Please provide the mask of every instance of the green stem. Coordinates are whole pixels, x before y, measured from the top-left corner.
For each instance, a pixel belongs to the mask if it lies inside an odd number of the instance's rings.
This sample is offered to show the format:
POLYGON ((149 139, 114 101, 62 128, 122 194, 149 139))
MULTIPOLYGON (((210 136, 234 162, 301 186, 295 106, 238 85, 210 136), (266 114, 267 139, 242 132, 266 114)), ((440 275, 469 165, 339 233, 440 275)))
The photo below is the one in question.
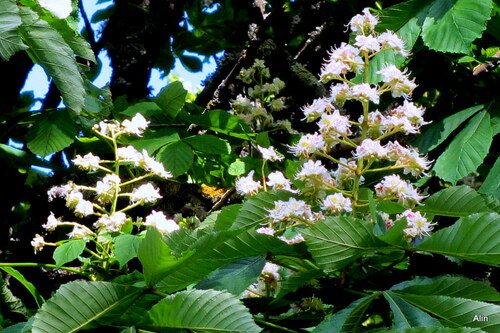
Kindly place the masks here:
POLYGON ((343 163, 329 155, 320 151, 319 150, 316 154, 323 157, 328 159, 331 161, 344 167, 347 168, 352 171, 355 171, 355 169, 354 169, 348 165, 344 163, 343 163))
POLYGON ((149 177, 153 175, 154 174, 150 173, 133 179, 126 182, 120 184, 120 186, 125 186, 136 182, 144 179, 149 177))
POLYGON ((53 264, 35 263, 0 263, 0 267, 40 267, 56 269, 60 269, 79 274, 88 278, 89 274, 78 269, 70 267, 62 266, 58 266, 53 264))

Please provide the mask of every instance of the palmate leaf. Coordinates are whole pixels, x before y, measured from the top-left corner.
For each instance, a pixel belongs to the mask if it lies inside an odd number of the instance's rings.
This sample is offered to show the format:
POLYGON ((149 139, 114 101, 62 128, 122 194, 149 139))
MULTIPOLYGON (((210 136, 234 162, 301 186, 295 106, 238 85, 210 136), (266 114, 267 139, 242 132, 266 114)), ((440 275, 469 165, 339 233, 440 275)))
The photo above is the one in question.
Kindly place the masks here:
POLYGON ((399 296, 406 301, 423 310, 430 313, 434 316, 440 318, 445 326, 458 327, 474 327, 479 328, 484 331, 494 333, 500 331, 500 306, 483 302, 462 298, 446 296, 434 296, 412 295, 406 294, 399 296), (487 317, 487 321, 483 321, 478 318, 484 318, 487 317))
POLYGON ((60 287, 51 299, 45 303, 35 316, 32 333, 65 333, 76 332, 86 327, 96 326, 95 322, 105 323, 110 322, 119 314, 129 306, 141 293, 143 289, 120 285, 109 282, 96 282, 74 281, 60 287))
POLYGON ((316 269, 317 270, 313 269, 305 271, 299 271, 294 273, 283 281, 281 283, 278 293, 275 297, 275 301, 283 297, 287 294, 296 290, 310 281, 323 275, 323 271, 316 269))
POLYGON ((327 273, 332 272, 346 265, 357 258, 368 252, 371 252, 387 245, 373 235, 373 225, 365 221, 350 217, 342 216, 328 218, 315 224, 303 232, 304 237, 309 251, 320 267, 327 273))
POLYGON ((425 201, 423 206, 419 206, 417 209, 428 214, 444 216, 459 217, 464 217, 474 213, 487 212, 491 212, 491 210, 482 196, 473 189, 468 186, 463 185, 449 188, 440 191, 434 194, 425 201))
POLYGON ((450 227, 439 230, 426 240, 419 244, 415 249, 454 257, 459 259, 481 263, 494 266, 500 266, 500 228, 498 221, 500 221, 500 215, 496 213, 484 213, 480 214, 475 214, 462 218, 450 227))
POLYGON ((492 4, 491 0, 480 1, 470 0, 410 0, 385 9, 381 15, 382 24, 378 28, 382 30, 388 29, 396 31, 404 28, 409 24, 413 25, 417 24, 421 29, 421 34, 425 45, 434 50, 441 52, 445 52, 471 54, 471 43, 476 39, 480 37, 486 28, 486 24, 489 19, 492 8, 492 4))
POLYGON ((188 291, 183 291, 169 296, 162 300, 149 311, 150 323, 147 327, 156 328, 177 328, 197 331, 210 332, 236 332, 246 333, 261 332, 262 329, 255 324, 247 308, 234 296, 226 292, 211 290, 192 290, 188 291))
POLYGON ((21 39, 19 32, 19 28, 22 23, 20 16, 18 7, 15 0, 4 0, 0 2, 0 56, 5 62, 13 55, 19 51, 26 49, 27 47, 21 39))
POLYGON ((86 240, 80 239, 75 239, 67 242, 56 248, 53 254, 53 258, 55 262, 58 267, 75 259, 83 252, 86 246, 86 240))
POLYGON ((211 154, 229 154, 231 151, 231 147, 227 141, 210 134, 201 134, 203 135, 198 135, 187 137, 182 140, 187 143, 193 147, 193 149, 197 150, 204 153, 211 154))
POLYGON ((211 272, 230 263, 242 258, 265 255, 268 253, 279 254, 288 254, 300 257, 300 253, 292 246, 287 244, 276 238, 250 231, 225 231, 209 235, 192 246, 192 248, 195 252, 193 255, 170 271, 162 281, 157 284, 157 288, 162 288, 169 292, 177 291, 187 286, 192 283, 200 281, 211 272))
POLYGON ((422 326, 435 326, 437 327, 442 326, 438 320, 430 316, 430 315, 405 301, 392 292, 387 291, 383 293, 385 299, 387 300, 394 315, 394 328, 406 328, 422 326))
POLYGON ((184 105, 187 92, 180 81, 176 81, 171 83, 161 90, 154 100, 154 102, 162 108, 171 119, 175 118, 184 105))
POLYGON ((42 156, 42 157, 54 152, 57 152, 72 144, 77 133, 77 129, 66 110, 56 110, 40 114, 40 117, 28 133, 28 148, 35 154, 42 156))
POLYGON ((35 62, 41 64, 46 72, 54 81, 61 93, 65 105, 76 114, 79 114, 85 102, 85 91, 83 79, 79 71, 78 66, 74 57, 74 52, 57 30, 44 21, 39 19, 36 13, 27 7, 20 7, 23 24, 20 29, 22 38, 26 45, 29 46, 28 52, 35 62))
POLYGON ((482 111, 475 116, 469 121, 467 126, 459 133, 441 156, 437 160, 432 170, 436 173, 436 175, 444 180, 455 183, 460 179, 466 176, 477 169, 487 155, 493 139, 489 113, 486 111, 482 111))
POLYGON ((350 333, 358 331, 357 329, 363 319, 363 315, 372 301, 380 295, 376 292, 375 294, 361 298, 353 302, 346 308, 323 320, 313 331, 313 333, 350 333))

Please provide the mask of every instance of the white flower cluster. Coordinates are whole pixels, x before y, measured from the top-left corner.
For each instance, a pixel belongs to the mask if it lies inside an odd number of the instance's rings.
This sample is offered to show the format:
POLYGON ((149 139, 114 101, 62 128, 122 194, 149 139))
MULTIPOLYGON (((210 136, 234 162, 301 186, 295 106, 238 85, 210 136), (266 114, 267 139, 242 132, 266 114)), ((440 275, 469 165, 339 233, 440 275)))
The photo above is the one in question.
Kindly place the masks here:
MULTIPOLYGON (((68 234, 68 238, 91 239, 97 240, 103 234, 120 232, 124 225, 133 223, 133 218, 124 212, 137 206, 156 202, 162 198, 159 190, 151 183, 144 183, 135 187, 131 185, 154 175, 167 179, 172 177, 171 173, 165 170, 163 164, 150 157, 145 149, 141 153, 131 146, 117 147, 115 151, 115 159, 111 161, 101 159, 91 153, 82 156, 78 155, 73 159, 73 163, 82 169, 94 171, 105 171, 106 173, 94 186, 80 185, 70 182, 64 185, 52 187, 47 193, 49 202, 56 198, 65 199, 67 207, 73 210, 77 217, 97 216, 97 220, 93 225, 95 231, 77 222, 63 221, 51 213, 43 227, 50 232, 61 226, 73 226, 72 231, 68 234), (143 169, 148 173, 122 183, 119 170, 121 165, 132 165, 143 169), (129 204, 121 209, 117 207, 120 198, 129 198, 129 204), (129 193, 123 192, 131 186, 133 187, 129 193), (112 163, 113 167, 108 169, 107 165, 112 163)), ((138 114, 130 120, 124 120, 121 124, 117 122, 101 122, 94 127, 94 131, 106 140, 112 141, 115 148, 118 144, 117 137, 123 134, 130 134, 141 135, 149 123, 142 115, 138 114)), ((155 227, 162 233, 172 232, 180 228, 173 220, 167 218, 162 212, 153 211, 146 219, 142 225, 155 227)), ((44 245, 49 244, 41 240, 41 236, 37 236, 32 243, 36 250, 40 250, 44 245)), ((140 218, 136 224, 140 224, 140 218)))
POLYGON ((409 182, 404 180, 398 175, 390 175, 384 177, 382 181, 375 185, 376 195, 381 199, 395 199, 399 202, 405 205, 412 206, 419 204, 421 200, 425 198, 425 196, 420 195, 417 190, 409 182))
POLYGON ((399 219, 406 218, 408 227, 404 229, 404 233, 409 237, 412 238, 428 236, 430 231, 431 231, 436 223, 432 223, 422 216, 420 212, 415 212, 411 210, 405 210, 402 214, 398 214, 397 217, 399 219))
POLYGON ((287 201, 283 201, 281 200, 275 201, 275 207, 269 210, 268 216, 272 223, 292 221, 296 221, 308 224, 316 221, 322 217, 322 215, 311 211, 311 206, 307 204, 302 200, 298 200, 294 198, 291 198, 287 201))

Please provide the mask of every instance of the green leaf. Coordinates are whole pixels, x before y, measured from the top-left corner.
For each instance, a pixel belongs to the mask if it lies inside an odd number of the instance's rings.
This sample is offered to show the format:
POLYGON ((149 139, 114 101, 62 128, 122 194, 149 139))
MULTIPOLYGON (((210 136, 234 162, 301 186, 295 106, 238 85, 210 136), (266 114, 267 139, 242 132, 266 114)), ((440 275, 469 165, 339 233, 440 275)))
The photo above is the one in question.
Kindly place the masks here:
POLYGON ((244 202, 239 214, 231 227, 231 229, 245 228, 257 225, 267 219, 269 212, 275 205, 275 201, 279 200, 286 201, 292 197, 292 193, 285 191, 273 191, 269 192, 263 192, 251 197, 244 202))
POLYGON ((244 333, 261 332, 261 328, 255 324, 247 308, 235 297, 229 293, 212 290, 191 290, 189 291, 183 291, 167 297, 152 308, 149 313, 151 321, 151 326, 155 328, 175 328, 208 332, 230 332, 235 333, 239 332, 244 333))
POLYGON ((387 245, 373 235, 373 225, 368 222, 355 218, 343 216, 331 217, 315 224, 302 232, 306 241, 309 251, 319 266, 327 273, 329 273, 339 269, 366 253, 367 254, 387 245))
POLYGON ((132 105, 125 109, 124 111, 120 112, 120 116, 124 118, 129 118, 133 117, 138 113, 142 114, 145 118, 154 123, 164 123, 168 122, 168 118, 163 110, 157 103, 151 102, 140 102, 132 105))
POLYGON ((122 268, 128 261, 137 256, 138 250, 142 240, 140 237, 134 235, 124 234, 115 238, 114 243, 115 241, 114 252, 115 256, 119 263, 122 268))
POLYGON ((475 214, 462 218, 450 227, 439 230, 430 237, 417 246, 416 249, 454 257, 459 259, 481 263, 494 266, 500 266, 500 230, 498 222, 500 219, 500 215, 495 213, 485 213, 481 214, 475 214))
POLYGON ((417 146, 422 153, 426 153, 431 151, 445 141, 453 131, 454 131, 463 123, 468 119, 479 111, 484 110, 484 105, 479 105, 461 111, 454 114, 431 125, 425 127, 422 134, 415 140, 414 145, 417 146))
POLYGON ((201 227, 205 225, 213 225, 215 230, 225 230, 229 229, 237 217, 242 206, 242 204, 233 204, 235 205, 225 206, 219 211, 213 213, 206 218, 200 226, 201 227))
POLYGON ((86 241, 82 239, 74 239, 76 240, 71 240, 61 245, 56 248, 53 254, 53 258, 57 266, 62 266, 62 265, 71 261, 75 259, 82 254, 86 246, 86 241))
POLYGON ((77 63, 74 57, 74 52, 57 30, 44 21, 39 19, 36 14, 27 7, 20 7, 23 24, 20 29, 22 38, 26 45, 29 46, 28 52, 35 62, 41 64, 46 72, 54 81, 57 87, 60 91, 65 105, 76 114, 79 114, 85 102, 85 94, 84 81, 79 71, 77 63))
POLYGON ((32 295, 36 302, 39 307, 45 302, 44 298, 41 296, 35 286, 24 277, 20 272, 15 269, 11 267, 9 267, 1 266, 0 269, 4 271, 12 277, 19 281, 30 293, 32 295))
POLYGON ((478 2, 474 0, 435 0, 429 7, 423 26, 422 35, 424 42, 430 49, 442 52, 461 53, 472 55, 471 48, 471 42, 480 37, 486 28, 486 24, 489 19, 492 8, 492 2, 489 0, 478 2))
POLYGON ((177 131, 173 128, 164 128, 159 130, 151 131, 146 132, 143 137, 129 142, 133 147, 140 151, 144 150, 145 148, 149 155, 153 155, 162 147, 180 140, 180 137, 177 131))
POLYGON ((496 302, 500 301, 500 295, 494 288, 479 281, 471 280, 462 276, 452 276, 446 275, 430 279, 428 278, 422 278, 410 281, 404 282, 393 287, 391 289, 399 294, 403 293, 419 295, 436 295, 467 298, 475 300, 484 301, 496 302))
MULTIPOLYGON (((8 312, 14 314, 19 314, 26 318, 30 317, 30 312, 21 299, 15 296, 9 288, 4 280, 0 274, 0 303, 2 306, 2 313, 8 312)), ((1 315, 0 314, 0 319, 3 319, 1 315)))
POLYGON ((191 145, 193 149, 209 154, 218 154, 222 155, 231 153, 231 147, 227 141, 217 137, 213 135, 205 134, 200 135, 192 136, 183 139, 183 141, 191 145))
POLYGON ((161 90, 159 94, 154 98, 154 102, 162 108, 167 114, 171 119, 175 119, 177 115, 184 105, 187 93, 180 81, 176 81, 171 83, 161 90))
POLYGON ((361 298, 352 303, 346 308, 323 320, 313 331, 313 333, 348 333, 357 332, 361 323, 364 319, 363 315, 372 301, 380 295, 377 293, 372 295, 361 298))
POLYGON ((131 304, 141 293, 142 289, 120 285, 109 282, 98 282, 74 281, 63 285, 59 288, 52 298, 45 303, 35 316, 32 333, 64 333, 75 332, 87 327, 95 326, 96 320, 105 323, 111 321, 131 304))
POLYGON ((445 326, 458 327, 476 327, 488 332, 498 332, 500 329, 500 306, 478 301, 455 297, 445 296, 433 296, 411 295, 399 295, 401 298, 440 319, 445 326), (489 319, 486 321, 481 321, 479 316, 484 316, 489 319))
POLYGON ((42 157, 54 152, 57 152, 69 146, 74 140, 77 130, 74 121, 72 121, 68 113, 64 110, 56 110, 41 114, 41 119, 38 120, 30 130, 28 134, 29 141, 27 145, 30 150, 35 154, 42 156, 42 157))
POLYGON ((15 166, 27 167, 31 165, 37 165, 47 167, 56 170, 62 169, 62 167, 52 163, 50 163, 42 159, 38 158, 33 154, 29 152, 14 148, 4 144, 0 144, 0 157, 3 161, 5 163, 11 164, 15 166))
POLYGON ((194 154, 190 146, 185 143, 181 141, 177 141, 170 144, 161 149, 157 155, 157 159, 162 162, 167 170, 171 172, 175 177, 187 172, 193 163, 194 154))
POLYGON ((238 296, 247 289, 249 285, 256 281, 261 273, 266 261, 264 256, 260 256, 256 257, 252 257, 239 259, 225 266, 218 269, 210 274, 203 280, 198 283, 194 288, 201 289, 225 290, 234 295, 238 296))
POLYGON ((500 199, 500 158, 497 158, 495 163, 489 172, 480 189, 479 190, 480 193, 485 194, 497 199, 500 199))
POLYGON ((210 129, 225 134, 244 139, 248 139, 252 132, 248 126, 238 117, 229 113, 225 110, 212 110, 206 113, 198 115, 184 115, 185 120, 193 123, 205 128, 210 129))
POLYGON ((73 51, 75 55, 92 62, 97 63, 94 53, 87 41, 76 31, 71 27, 67 20, 56 18, 49 18, 51 19, 46 18, 49 24, 57 30, 57 31, 62 37, 73 51))
POLYGON ((148 228, 145 238, 142 241, 139 247, 137 255, 143 267, 143 272, 146 283, 150 288, 158 282, 171 270, 171 268, 177 265, 190 256, 188 255, 180 259, 178 259, 171 254, 171 251, 167 244, 163 241, 160 232, 155 228, 148 228))
POLYGON ((437 176, 449 182, 455 183, 460 179, 466 176, 471 172, 475 171, 488 153, 492 140, 492 132, 489 113, 486 111, 482 111, 469 121, 468 124, 456 137, 441 156, 437 160, 433 169, 437 176))
POLYGON ((0 55, 5 62, 13 55, 19 51, 26 49, 27 47, 23 42, 19 34, 19 28, 22 23, 18 7, 15 0, 5 0, 0 3, 0 55))
POLYGON ((437 319, 433 318, 429 315, 416 307, 406 302, 392 292, 388 291, 383 293, 385 298, 388 302, 394 315, 394 328, 406 328, 422 326, 442 326, 437 319))
POLYGON ((465 185, 447 188, 434 194, 423 202, 424 206, 419 206, 417 210, 430 214, 435 215, 457 217, 464 217, 474 213, 488 212, 492 211, 488 207, 483 197, 473 189, 465 185))

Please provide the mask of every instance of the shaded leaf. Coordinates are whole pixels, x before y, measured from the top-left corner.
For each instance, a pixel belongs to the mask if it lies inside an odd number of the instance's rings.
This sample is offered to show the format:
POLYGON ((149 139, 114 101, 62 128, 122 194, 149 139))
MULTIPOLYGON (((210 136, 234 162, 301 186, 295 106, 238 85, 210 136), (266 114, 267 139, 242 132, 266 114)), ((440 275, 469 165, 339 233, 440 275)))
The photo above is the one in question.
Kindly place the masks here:
POLYGON ((355 332, 358 330, 361 323, 364 319, 363 315, 367 308, 373 300, 379 296, 379 294, 373 294, 359 299, 352 303, 346 308, 323 320, 313 331, 313 333, 350 333, 355 332))
POLYGON ((151 320, 151 326, 157 328, 177 328, 209 332, 240 332, 244 333, 261 332, 261 329, 254 322, 251 315, 246 307, 234 296, 226 292, 211 290, 191 290, 189 291, 183 291, 169 296, 162 300, 149 311, 149 315, 151 320))
POLYGON ((19 32, 19 28, 22 23, 18 7, 15 0, 5 0, 0 2, 0 55, 5 62, 13 55, 19 51, 26 49, 27 47, 21 39, 19 32))
POLYGON ((29 141, 27 145, 30 150, 35 154, 42 156, 42 157, 54 152, 57 152, 67 147, 74 142, 74 139, 77 132, 74 121, 72 121, 68 113, 64 110, 55 110, 41 115, 41 119, 29 130, 28 135, 29 141))
POLYGON ((175 118, 184 105, 187 92, 180 81, 176 81, 171 83, 161 90, 159 94, 154 98, 154 102, 160 106, 172 120, 175 118))
POLYGON ((183 139, 183 141, 187 143, 193 147, 193 149, 209 154, 227 154, 231 153, 231 147, 227 141, 217 137, 213 135, 205 134, 200 135, 192 136, 183 139))
POLYGON ((350 217, 342 216, 338 217, 331 217, 317 223, 302 232, 309 250, 320 267, 327 273, 337 270, 366 253, 372 252, 387 245, 373 235, 373 225, 365 221, 350 217))
POLYGON ((86 327, 95 326, 95 322, 99 320, 104 323, 113 319, 118 314, 125 310, 131 302, 140 295, 142 289, 120 285, 109 282, 98 282, 74 281, 63 285, 59 288, 52 298, 45 303, 35 316, 32 333, 63 333, 75 332, 86 327))
POLYGON ((20 272, 15 269, 11 267, 1 266, 0 269, 4 271, 12 277, 19 281, 30 293, 34 298, 36 302, 39 307, 45 302, 44 298, 41 296, 35 286, 24 277, 20 272))
POLYGON ((295 291, 302 286, 314 279, 319 277, 323 275, 323 272, 320 270, 311 269, 306 271, 299 271, 286 278, 284 281, 282 281, 278 292, 274 299, 279 299, 283 297, 289 293, 295 291))
POLYGON ((210 274, 196 285, 195 288, 199 289, 203 289, 226 290, 233 295, 238 296, 247 289, 249 285, 256 281, 261 273, 266 261, 264 256, 259 256, 257 257, 252 257, 239 259, 225 266, 218 269, 210 274))
POLYGON ((460 219, 453 225, 438 231, 418 245, 416 249, 453 257, 460 259, 496 266, 500 266, 500 228, 498 222, 500 219, 500 215, 495 213, 485 213, 481 214, 474 214, 460 219))
POLYGON ((424 212, 428 214, 455 217, 464 217, 474 213, 487 212, 492 211, 488 207, 483 197, 474 190, 468 186, 463 185, 444 189, 434 194, 424 201, 423 206, 419 206, 417 210, 424 212))
POLYGON ((488 153, 492 140, 492 132, 489 113, 484 110, 471 119, 468 124, 454 139, 442 155, 437 160, 432 170, 436 173, 436 175, 444 180, 455 183, 460 179, 466 176, 471 172, 475 171, 488 153))

